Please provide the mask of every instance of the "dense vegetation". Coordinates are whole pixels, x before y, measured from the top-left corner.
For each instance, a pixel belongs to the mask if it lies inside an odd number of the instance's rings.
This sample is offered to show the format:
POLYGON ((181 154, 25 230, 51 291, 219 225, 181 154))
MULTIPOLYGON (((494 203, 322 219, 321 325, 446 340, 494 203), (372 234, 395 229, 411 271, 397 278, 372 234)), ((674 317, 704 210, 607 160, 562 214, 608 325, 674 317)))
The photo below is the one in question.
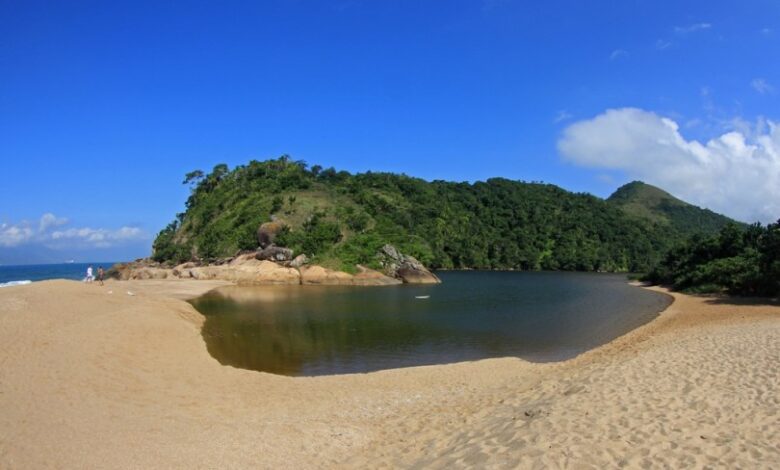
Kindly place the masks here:
POLYGON ((717 235, 707 236, 695 236, 671 250, 662 261, 646 278, 651 282, 669 285, 676 289, 692 292, 724 292, 741 295, 760 295, 771 296, 780 294, 780 221, 764 227, 759 224, 743 227, 735 225, 726 225, 717 235))
POLYGON ((634 181, 619 188, 607 201, 619 207, 628 214, 667 226, 676 234, 701 234, 714 233, 733 221, 726 217, 715 213, 707 209, 702 209, 680 200, 658 188, 638 181, 634 181))
POLYGON ((641 206, 644 191, 624 191, 612 202, 589 195, 571 193, 550 184, 520 182, 497 178, 471 184, 440 181, 429 182, 403 175, 370 172, 354 174, 293 161, 286 156, 275 160, 257 161, 229 170, 226 165, 217 165, 209 175, 201 171, 190 172, 183 183, 193 186, 185 210, 155 239, 153 256, 157 261, 176 262, 197 258, 208 259, 233 255, 236 251, 256 249, 256 227, 276 216, 290 226, 278 238, 276 243, 312 257, 320 264, 350 271, 357 263, 374 266, 378 249, 389 242, 433 268, 611 271, 645 271, 656 264, 670 247, 696 233, 707 235, 727 224, 728 219, 678 201, 665 207, 648 206, 644 214, 632 214, 628 208, 641 206))

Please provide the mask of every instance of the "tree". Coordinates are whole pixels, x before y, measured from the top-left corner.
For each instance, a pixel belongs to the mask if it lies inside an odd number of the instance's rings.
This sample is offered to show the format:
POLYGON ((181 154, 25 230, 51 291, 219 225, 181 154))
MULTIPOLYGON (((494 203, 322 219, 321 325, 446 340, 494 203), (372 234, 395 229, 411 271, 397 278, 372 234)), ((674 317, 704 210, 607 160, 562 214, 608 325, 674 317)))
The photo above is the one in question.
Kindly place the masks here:
POLYGON ((199 170, 195 170, 190 172, 186 173, 185 178, 182 184, 191 184, 196 185, 204 176, 203 171, 199 170))

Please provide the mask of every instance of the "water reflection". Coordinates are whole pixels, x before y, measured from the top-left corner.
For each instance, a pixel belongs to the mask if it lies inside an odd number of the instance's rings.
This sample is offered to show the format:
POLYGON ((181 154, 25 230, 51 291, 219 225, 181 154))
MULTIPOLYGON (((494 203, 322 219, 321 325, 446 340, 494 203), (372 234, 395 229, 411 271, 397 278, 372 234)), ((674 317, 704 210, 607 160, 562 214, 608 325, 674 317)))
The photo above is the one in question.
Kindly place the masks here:
POLYGON ((490 357, 517 356, 533 360, 565 359, 611 339, 649 320, 670 302, 667 296, 628 286, 624 276, 562 273, 443 272, 443 284, 426 286, 352 287, 293 286, 231 287, 216 290, 192 302, 207 317, 202 331, 210 353, 224 364, 287 375, 314 375, 370 371, 379 369, 452 362, 490 357))

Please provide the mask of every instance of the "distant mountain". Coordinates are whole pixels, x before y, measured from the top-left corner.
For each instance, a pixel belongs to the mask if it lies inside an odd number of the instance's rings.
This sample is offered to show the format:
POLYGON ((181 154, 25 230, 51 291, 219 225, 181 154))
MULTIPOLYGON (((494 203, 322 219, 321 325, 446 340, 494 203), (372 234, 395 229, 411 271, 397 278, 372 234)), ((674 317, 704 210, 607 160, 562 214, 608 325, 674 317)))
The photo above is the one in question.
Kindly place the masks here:
POLYGON ((695 234, 710 234, 718 231, 727 224, 732 223, 742 224, 707 209, 703 209, 676 198, 664 190, 640 181, 634 181, 619 188, 607 199, 608 203, 619 208, 627 214, 668 228, 680 236, 685 237, 695 234))
POLYGON ((155 238, 153 256, 157 261, 175 263, 191 259, 214 260, 235 255, 238 251, 258 248, 257 227, 272 220, 277 234, 275 244, 309 256, 315 263, 335 269, 355 271, 357 264, 377 268, 377 252, 387 242, 435 269, 502 269, 604 271, 644 271, 655 265, 670 248, 693 233, 713 234, 730 219, 680 201, 658 189, 638 182, 624 186, 607 201, 588 194, 573 193, 553 185, 494 178, 475 183, 428 181, 400 174, 368 172, 356 174, 313 166, 284 157, 275 160, 253 161, 230 170, 224 163, 216 166, 210 174, 197 170, 188 174, 185 181, 193 186, 185 210, 155 238))

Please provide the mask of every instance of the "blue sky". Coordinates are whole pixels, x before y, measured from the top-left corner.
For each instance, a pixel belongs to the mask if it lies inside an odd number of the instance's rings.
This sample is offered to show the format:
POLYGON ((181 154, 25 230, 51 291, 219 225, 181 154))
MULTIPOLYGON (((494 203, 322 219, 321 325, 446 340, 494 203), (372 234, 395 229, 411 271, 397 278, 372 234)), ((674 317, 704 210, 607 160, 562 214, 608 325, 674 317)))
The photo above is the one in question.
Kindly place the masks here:
POLYGON ((0 1, 0 253, 54 250, 47 257, 107 259, 148 255, 152 236, 182 210, 188 189, 180 184, 185 172, 225 162, 231 166, 286 153, 309 162, 354 171, 368 170, 402 172, 428 179, 477 180, 495 176, 548 182, 605 197, 624 182, 642 178, 690 201, 744 220, 774 221, 780 216, 780 178, 780 129, 775 133, 780 85, 780 4, 774 1, 722 2, 611 1, 605 2, 481 0, 425 1, 106 2, 0 1))

